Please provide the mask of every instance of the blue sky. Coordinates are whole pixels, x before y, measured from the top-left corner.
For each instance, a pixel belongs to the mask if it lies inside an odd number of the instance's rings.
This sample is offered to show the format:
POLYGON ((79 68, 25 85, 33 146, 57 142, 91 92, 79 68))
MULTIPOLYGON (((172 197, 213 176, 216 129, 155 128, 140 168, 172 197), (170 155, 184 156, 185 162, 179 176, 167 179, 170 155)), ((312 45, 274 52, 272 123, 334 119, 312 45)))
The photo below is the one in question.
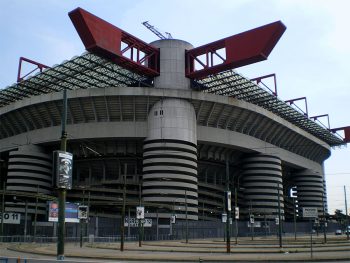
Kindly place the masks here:
MULTIPOLYGON (((218 1, 200 0, 127 0, 72 1, 52 0, 0 0, 0 57, 2 61, 0 68, 0 89, 10 85, 16 81, 19 56, 23 56, 51 66, 84 52, 84 48, 67 14, 76 7, 81 7, 147 42, 158 39, 140 23, 147 20, 163 32, 170 32, 174 38, 186 40, 195 46, 204 44, 256 27, 275 21, 280 20, 286 25, 287 29, 267 61, 237 69, 245 76, 251 78, 276 72, 279 97, 284 100, 307 96, 310 116, 329 113, 332 128, 350 126, 349 108, 350 96, 349 74, 350 48, 349 17, 350 1, 344 0, 327 1, 323 0, 222 0, 218 1)), ((350 204, 350 148, 332 149, 332 156, 325 162, 329 207, 330 213, 337 209, 344 209, 343 185, 347 186, 348 200, 350 204)))

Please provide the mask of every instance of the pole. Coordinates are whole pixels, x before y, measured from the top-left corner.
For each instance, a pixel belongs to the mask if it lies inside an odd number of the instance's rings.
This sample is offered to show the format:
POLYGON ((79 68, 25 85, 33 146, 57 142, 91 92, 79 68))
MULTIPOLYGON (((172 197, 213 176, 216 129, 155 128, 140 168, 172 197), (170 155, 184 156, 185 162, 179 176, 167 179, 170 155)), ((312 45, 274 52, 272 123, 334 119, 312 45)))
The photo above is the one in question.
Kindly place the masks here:
MULTIPOLYGON (((83 244, 83 219, 80 219, 79 223, 80 227, 80 248, 82 248, 83 244)), ((85 205, 85 189, 83 189, 83 199, 82 204, 85 205)))
POLYGON ((187 190, 185 190, 185 211, 186 215, 185 213, 186 217, 185 216, 186 220, 186 234, 185 232, 186 240, 186 245, 188 242, 188 212, 187 197, 187 190))
POLYGON ((126 192, 126 177, 127 169, 127 165, 125 162, 124 167, 124 174, 123 191, 123 204, 122 209, 121 226, 121 238, 120 251, 124 251, 124 235, 125 229, 124 225, 125 215, 126 192))
MULTIPOLYGON (((62 188, 58 188, 58 203, 59 201, 58 208, 59 212, 58 217, 58 232, 57 253, 57 260, 64 260, 65 232, 65 209, 66 193, 66 189, 62 188)), ((63 91, 63 108, 61 124, 62 129, 61 134, 61 144, 60 149, 65 152, 67 147, 67 134, 66 130, 67 112, 67 91, 65 88, 63 91)))
POLYGON ((4 218, 5 202, 5 182, 3 182, 2 197, 1 214, 2 218, 1 223, 1 229, 0 227, 1 232, 0 234, 1 238, 1 242, 3 241, 4 227, 4 221, 3 216, 4 218))
POLYGON ((157 218, 156 219, 157 226, 156 233, 156 239, 158 242, 159 238, 159 218, 158 209, 157 207, 156 214, 157 218))
POLYGON ((312 220, 310 217, 310 248, 311 260, 313 257, 313 240, 312 227, 313 229, 312 224, 312 220))
POLYGON ((230 213, 231 199, 228 194, 229 192, 229 161, 227 156, 226 158, 226 212, 227 216, 226 221, 226 252, 229 253, 231 252, 230 235, 230 213))
POLYGON ((291 197, 293 198, 293 211, 294 227, 294 237, 295 241, 297 240, 296 227, 296 211, 295 202, 295 198, 291 197))
POLYGON ((324 239, 324 243, 327 243, 326 227, 326 222, 325 209, 324 194, 323 192, 322 197, 322 201, 323 207, 322 205, 323 210, 322 208, 323 218, 323 229, 324 239))
POLYGON ((279 226, 279 247, 282 248, 282 228, 281 211, 280 198, 279 183, 277 182, 278 199, 278 210, 279 226))
POLYGON ((349 240, 349 230, 350 232, 349 223, 349 217, 347 207, 347 201, 346 188, 344 184, 344 189, 345 205, 345 217, 346 215, 345 219, 347 223, 346 224, 346 228, 347 240, 349 240))
POLYGON ((238 186, 239 188, 238 184, 235 188, 235 242, 237 246, 238 244, 238 218, 237 220, 238 213, 236 216, 238 204, 238 186))
MULTIPOLYGON (((90 206, 91 192, 89 189, 88 194, 88 199, 87 203, 89 214, 88 213, 88 218, 84 221, 85 229, 85 237, 88 237, 89 231, 89 224, 90 206)), ((84 205, 85 203, 85 195, 84 197, 84 205)))
MULTIPOLYGON (((138 222, 138 229, 139 243, 139 247, 143 246, 142 245, 142 234, 141 230, 142 232, 141 225, 141 219, 139 219, 138 222)), ((142 203, 141 196, 141 181, 139 184, 139 205, 141 208, 142 203)), ((130 224, 128 224, 129 228, 130 231, 130 224)), ((130 214, 129 217, 130 219, 130 214)))
POLYGON ((252 223, 251 219, 253 214, 252 211, 252 203, 250 199, 249 204, 250 202, 249 208, 250 206, 249 210, 249 214, 250 226, 251 239, 253 242, 254 238, 254 234, 253 231, 254 227, 254 223, 252 223))
POLYGON ((34 242, 36 241, 36 237, 37 223, 37 218, 38 202, 39 188, 39 184, 37 187, 36 203, 35 208, 34 222, 34 226, 33 241, 34 242))
POLYGON ((25 215, 24 230, 24 242, 26 242, 27 232, 27 227, 28 211, 28 201, 26 198, 25 203, 25 215))

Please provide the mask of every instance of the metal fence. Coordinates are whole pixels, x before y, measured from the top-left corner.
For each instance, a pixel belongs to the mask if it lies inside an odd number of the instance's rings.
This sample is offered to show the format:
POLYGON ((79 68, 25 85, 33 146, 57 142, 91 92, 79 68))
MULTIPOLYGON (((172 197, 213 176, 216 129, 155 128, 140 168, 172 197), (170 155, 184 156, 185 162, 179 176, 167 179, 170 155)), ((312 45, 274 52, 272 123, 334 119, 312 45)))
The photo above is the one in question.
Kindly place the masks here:
MULTIPOLYGON (((146 241, 160 240, 183 239, 187 237, 190 239, 213 238, 224 238, 225 234, 226 224, 219 220, 215 221, 193 221, 177 220, 175 224, 158 224, 153 223, 151 227, 144 227, 141 232, 142 239, 146 241)), ((80 236, 81 234, 84 242, 116 242, 120 241, 120 222, 113 218, 92 218, 88 224, 82 224, 66 223, 66 242, 80 242, 80 236)), ((5 236, 0 237, 0 241, 7 242, 27 242, 48 243, 57 241, 55 226, 36 226, 36 236, 30 223, 26 225, 30 226, 27 230, 27 235, 23 234, 23 226, 7 228, 5 232, 5 236)), ((265 236, 278 235, 278 226, 274 221, 260 222, 255 222, 254 228, 250 226, 247 221, 237 221, 237 228, 235 220, 230 226, 230 235, 234 237, 265 236)), ((125 227, 125 241, 132 241, 138 240, 139 236, 139 227, 125 227)), ((310 232, 311 226, 309 222, 297 222, 295 231, 297 235, 305 234, 310 232)), ((282 226, 283 236, 294 235, 294 222, 284 222, 282 226)), ((341 229, 340 225, 336 223, 328 223, 326 230, 327 233, 334 233, 336 229, 341 229)), ((315 234, 322 233, 324 228, 313 225, 315 234)))

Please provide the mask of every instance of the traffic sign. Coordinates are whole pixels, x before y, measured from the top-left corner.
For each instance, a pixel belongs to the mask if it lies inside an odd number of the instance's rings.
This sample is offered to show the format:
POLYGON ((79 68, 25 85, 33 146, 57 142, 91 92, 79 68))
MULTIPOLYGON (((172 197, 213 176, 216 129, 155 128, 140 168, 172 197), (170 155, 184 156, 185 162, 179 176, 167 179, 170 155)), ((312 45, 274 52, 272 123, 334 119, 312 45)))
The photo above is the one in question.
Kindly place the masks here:
MULTIPOLYGON (((4 213, 4 224, 20 224, 20 220, 21 216, 19 213, 4 213)), ((0 212, 0 223, 2 223, 2 215, 0 212)))
POLYGON ((227 215, 228 214, 224 213, 222 215, 222 223, 226 223, 227 221, 227 215))
POLYGON ((78 218, 81 219, 87 219, 88 217, 88 206, 79 206, 78 209, 78 218))
POLYGON ((136 218, 139 219, 144 219, 144 207, 142 206, 137 206, 136 209, 136 218))
POLYGON ((235 207, 235 219, 239 219, 239 207, 235 207))
POLYGON ((227 211, 231 211, 231 191, 226 191, 226 205, 227 211))

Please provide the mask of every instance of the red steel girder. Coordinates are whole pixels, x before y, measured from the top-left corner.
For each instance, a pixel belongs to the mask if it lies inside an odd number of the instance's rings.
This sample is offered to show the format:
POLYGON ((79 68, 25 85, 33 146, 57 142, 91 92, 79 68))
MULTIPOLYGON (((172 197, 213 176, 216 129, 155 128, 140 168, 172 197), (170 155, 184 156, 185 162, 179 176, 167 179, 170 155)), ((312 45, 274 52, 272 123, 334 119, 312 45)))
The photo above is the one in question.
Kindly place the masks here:
POLYGON ((81 8, 77 8, 69 13, 69 16, 79 35, 86 49, 90 52, 100 55, 113 61, 117 64, 134 72, 144 75, 152 77, 159 75, 159 49, 148 44, 128 33, 92 14, 81 8), (122 42, 127 46, 121 50, 122 46, 122 42))
POLYGON ((334 133, 338 131, 341 131, 341 129, 344 133, 344 139, 343 139, 345 143, 350 143, 350 126, 346 126, 348 127, 343 127, 331 129, 332 132, 334 133))
POLYGON ((277 97, 277 85, 276 74, 274 73, 272 74, 270 74, 258 77, 251 79, 251 81, 256 81, 258 85, 260 83, 261 83, 267 88, 271 91, 273 95, 277 97), (274 85, 274 90, 272 90, 267 86, 263 83, 262 83, 262 79, 271 78, 269 77, 273 77, 274 85))
POLYGON ((285 102, 290 104, 290 105, 294 104, 299 110, 303 112, 306 117, 308 117, 308 109, 307 98, 305 97, 302 97, 298 98, 287 100, 285 102), (293 102, 297 101, 301 101, 299 100, 303 100, 305 104, 305 112, 293 102))
POLYGON ((17 82, 20 82, 25 79, 24 78, 28 76, 36 70, 39 69, 41 73, 45 68, 49 68, 49 67, 45 65, 35 61, 29 59, 24 57, 20 57, 19 60, 18 72, 17 77, 17 82), (37 67, 30 71, 30 72, 23 76, 21 76, 22 70, 22 65, 23 61, 34 65, 37 66, 37 67))
POLYGON ((266 60, 269 55, 286 29, 285 25, 280 20, 272 23, 222 39, 193 49, 186 51, 186 77, 193 79, 200 79, 212 74, 239 67, 266 60), (223 62, 214 65, 213 60, 214 55, 223 62), (221 56, 217 51, 221 49, 225 49, 226 57, 221 56), (203 66, 203 68, 198 70, 195 69, 195 61, 203 66), (198 57, 204 55, 205 55, 205 62, 201 61, 198 57))

